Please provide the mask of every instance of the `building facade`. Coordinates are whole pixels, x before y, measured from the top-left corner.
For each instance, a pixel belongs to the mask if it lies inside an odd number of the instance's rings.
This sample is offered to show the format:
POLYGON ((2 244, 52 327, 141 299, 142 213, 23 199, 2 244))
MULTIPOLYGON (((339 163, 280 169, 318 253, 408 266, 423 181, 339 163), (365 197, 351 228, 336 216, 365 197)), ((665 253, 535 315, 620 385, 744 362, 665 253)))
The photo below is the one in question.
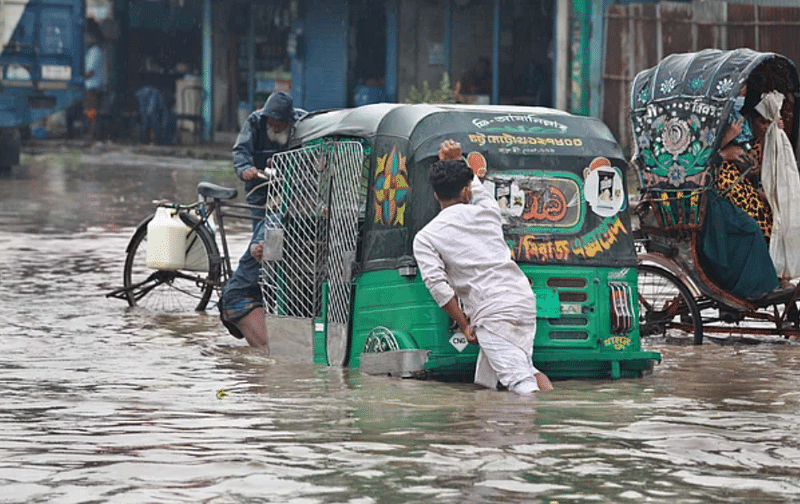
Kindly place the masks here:
POLYGON ((267 95, 276 90, 290 91, 297 106, 309 111, 352 106, 377 101, 419 101, 423 89, 438 90, 445 84, 448 99, 466 102, 549 106, 603 118, 624 146, 627 135, 626 92, 634 75, 667 54, 710 47, 729 48, 745 46, 800 58, 795 32, 800 22, 800 8, 788 0, 694 1, 689 2, 590 0, 87 0, 87 13, 106 16, 105 24, 113 34, 105 50, 113 57, 108 79, 120 113, 135 114, 135 91, 145 84, 161 89, 169 105, 185 116, 197 116, 198 122, 184 121, 183 127, 202 127, 202 139, 211 140, 215 132, 236 132, 246 114, 262 105, 267 95))

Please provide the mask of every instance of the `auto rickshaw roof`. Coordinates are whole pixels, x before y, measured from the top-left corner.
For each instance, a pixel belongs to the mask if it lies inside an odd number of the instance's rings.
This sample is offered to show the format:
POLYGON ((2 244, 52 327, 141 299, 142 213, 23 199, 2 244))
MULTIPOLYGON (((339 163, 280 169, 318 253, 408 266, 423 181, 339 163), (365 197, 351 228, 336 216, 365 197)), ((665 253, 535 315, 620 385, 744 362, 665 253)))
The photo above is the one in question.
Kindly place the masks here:
POLYGON ((558 136, 567 133, 571 137, 579 138, 583 141, 570 150, 560 150, 558 155, 601 155, 611 158, 624 158, 620 148, 611 131, 599 119, 573 115, 559 110, 541 107, 449 104, 396 104, 382 103, 353 108, 311 112, 296 123, 292 146, 302 145, 306 142, 326 137, 359 137, 371 140, 378 135, 408 139, 412 150, 417 158, 435 156, 442 141, 448 138, 481 131, 481 122, 497 125, 509 124, 522 118, 534 125, 538 125, 542 135, 558 136))

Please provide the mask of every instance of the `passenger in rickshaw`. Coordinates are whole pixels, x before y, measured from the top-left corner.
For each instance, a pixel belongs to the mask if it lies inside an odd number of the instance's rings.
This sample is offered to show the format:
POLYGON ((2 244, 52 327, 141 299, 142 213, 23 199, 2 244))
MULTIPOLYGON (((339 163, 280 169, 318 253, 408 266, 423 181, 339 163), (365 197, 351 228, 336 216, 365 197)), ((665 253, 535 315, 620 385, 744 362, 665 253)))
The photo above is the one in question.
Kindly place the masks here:
POLYGON ((761 159, 752 155, 752 144, 756 144, 757 154, 761 150, 753 137, 751 144, 746 137, 744 143, 738 143, 744 122, 750 120, 748 106, 752 100, 747 99, 756 93, 757 87, 748 82, 745 103, 742 109, 743 118, 735 118, 724 133, 719 154, 722 159, 717 167, 714 180, 714 191, 710 191, 706 209, 702 241, 698 254, 712 280, 723 290, 744 298, 759 298, 779 286, 778 277, 768 251, 768 241, 772 226, 772 211, 761 188, 758 175, 761 159))
POLYGON ((754 218, 759 225, 768 245, 772 233, 773 217, 772 210, 762 188, 760 175, 763 158, 763 140, 766 129, 763 117, 755 111, 755 100, 763 86, 763 75, 754 73, 741 90, 742 105, 738 113, 734 110, 731 121, 723 135, 720 152, 721 164, 717 170, 714 185, 719 194, 754 218))
MULTIPOLYGON (((772 283, 772 272, 780 279, 780 287, 794 287, 790 280, 800 275, 800 261, 796 257, 800 241, 796 238, 799 214, 792 216, 800 210, 800 179, 792 150, 784 129, 786 123, 779 117, 784 95, 774 90, 764 94, 767 84, 763 74, 753 73, 740 94, 745 97, 741 110, 742 116, 733 120, 724 134, 719 155, 722 159, 713 185, 719 194, 755 219, 764 237, 764 243, 757 239, 754 231, 747 231, 748 223, 729 211, 727 218, 737 224, 728 227, 737 235, 737 243, 716 244, 727 249, 729 260, 716 263, 715 271, 722 286, 744 297, 756 297, 766 292, 772 283), (778 235, 772 242, 776 209, 781 213, 778 235), (753 267, 759 280, 755 280, 746 270, 753 267), (766 185, 762 182, 762 169, 767 166, 766 185), (773 122, 774 126, 768 138, 767 132, 773 122), (769 146, 765 159, 765 143, 769 146)), ((721 222, 708 223, 704 247, 706 255, 714 256, 713 247, 709 247, 709 230, 721 231, 721 222)), ((716 212, 710 208, 709 215, 722 213, 718 203, 716 212)))
POLYGON ((438 161, 433 164, 428 176, 442 211, 417 234, 413 244, 414 255, 426 286, 434 299, 458 325, 469 343, 481 345, 475 372, 475 383, 495 390, 500 384, 515 393, 526 394, 553 389, 550 380, 533 366, 532 354, 536 325, 536 300, 526 276, 512 259, 502 231, 502 219, 498 205, 463 159, 460 145, 450 139, 441 144, 438 161))

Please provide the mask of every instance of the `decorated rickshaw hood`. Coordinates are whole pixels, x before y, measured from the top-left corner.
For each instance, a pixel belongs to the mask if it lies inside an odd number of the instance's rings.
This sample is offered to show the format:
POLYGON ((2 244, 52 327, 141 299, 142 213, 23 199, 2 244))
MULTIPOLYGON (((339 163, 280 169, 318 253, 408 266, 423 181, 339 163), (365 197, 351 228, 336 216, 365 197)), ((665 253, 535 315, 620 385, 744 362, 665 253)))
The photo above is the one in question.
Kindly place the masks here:
MULTIPOLYGON (((711 155, 717 148, 737 96, 753 70, 765 63, 784 76, 795 93, 798 88, 798 78, 794 64, 784 56, 742 48, 729 51, 709 49, 693 53, 672 54, 663 59, 659 64, 638 74, 631 85, 630 103, 634 148, 633 162, 639 168, 644 186, 679 189, 704 184, 703 174, 709 167, 711 155)), ((797 139, 796 126, 790 139, 794 145, 797 139)))

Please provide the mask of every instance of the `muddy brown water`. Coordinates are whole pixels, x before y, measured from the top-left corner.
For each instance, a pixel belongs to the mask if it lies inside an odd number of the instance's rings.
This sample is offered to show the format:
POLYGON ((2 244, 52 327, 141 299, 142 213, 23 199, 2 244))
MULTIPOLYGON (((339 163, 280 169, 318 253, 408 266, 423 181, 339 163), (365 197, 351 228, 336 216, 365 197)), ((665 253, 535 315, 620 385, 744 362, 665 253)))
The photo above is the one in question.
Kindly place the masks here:
MULTIPOLYGON (((131 309, 103 294, 120 283, 124 248, 136 223, 152 209, 152 199, 169 198, 192 201, 198 180, 237 185, 227 163, 149 157, 132 153, 95 156, 71 152, 24 157, 22 166, 0 176, 0 381, 0 502, 150 502, 413 503, 510 502, 609 503, 787 503, 800 501, 800 345, 786 344, 684 346, 653 342, 664 358, 651 375, 639 380, 556 381, 556 391, 530 398, 478 389, 474 385, 371 377, 349 370, 286 362, 262 356, 224 333, 213 312, 166 315, 131 309)), ((246 228, 233 240, 246 241, 246 228)))

